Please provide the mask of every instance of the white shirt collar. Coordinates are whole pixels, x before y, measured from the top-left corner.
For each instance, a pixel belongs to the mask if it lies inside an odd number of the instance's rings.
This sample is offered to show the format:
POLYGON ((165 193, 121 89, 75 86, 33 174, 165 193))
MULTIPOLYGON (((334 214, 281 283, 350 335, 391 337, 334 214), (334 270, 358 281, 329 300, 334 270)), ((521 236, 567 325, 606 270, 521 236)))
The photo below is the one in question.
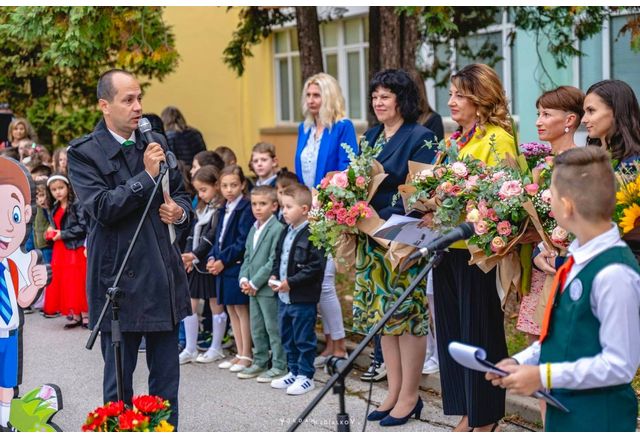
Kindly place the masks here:
POLYGON ((110 133, 119 144, 121 144, 128 140, 132 140, 135 144, 136 140, 135 132, 134 130, 129 138, 130 139, 126 139, 109 129, 108 130, 110 133))
POLYGON ((592 239, 581 247, 577 239, 572 242, 568 248, 568 252, 573 256, 576 265, 582 265, 586 263, 602 252, 612 247, 622 243, 618 229, 616 225, 612 223, 612 227, 608 231, 601 234, 592 239))
POLYGON ((226 209, 226 213, 230 213, 235 209, 242 199, 243 197, 243 195, 241 194, 233 201, 229 203, 230 202, 227 202, 226 209))
POLYGON ((294 227, 291 225, 288 226, 289 231, 293 231, 298 232, 308 224, 308 220, 305 220, 304 222, 295 227, 294 227))
POLYGON ((272 219, 275 215, 271 215, 261 226, 259 225, 258 221, 255 221, 254 223, 254 227, 257 229, 255 230, 260 230, 264 228, 272 219))
POLYGON ((256 182, 256 186, 262 186, 271 184, 277 177, 277 174, 272 175, 274 176, 268 178, 264 180, 259 180, 256 182))

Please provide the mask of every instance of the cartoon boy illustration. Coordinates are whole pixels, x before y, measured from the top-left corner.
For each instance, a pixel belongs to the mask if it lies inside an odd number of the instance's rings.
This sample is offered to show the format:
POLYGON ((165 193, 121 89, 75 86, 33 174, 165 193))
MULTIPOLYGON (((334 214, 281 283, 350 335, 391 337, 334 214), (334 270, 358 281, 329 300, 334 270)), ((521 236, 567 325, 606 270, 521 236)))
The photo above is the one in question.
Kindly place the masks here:
POLYGON ((18 332, 21 322, 19 306, 25 308, 33 303, 41 289, 47 284, 48 276, 46 265, 38 265, 38 254, 32 250, 26 260, 29 265, 18 263, 8 257, 18 251, 25 238, 32 215, 32 207, 31 186, 28 175, 19 163, 6 157, 0 157, 0 431, 7 429, 14 389, 18 384, 18 366, 19 362, 18 341, 18 332))

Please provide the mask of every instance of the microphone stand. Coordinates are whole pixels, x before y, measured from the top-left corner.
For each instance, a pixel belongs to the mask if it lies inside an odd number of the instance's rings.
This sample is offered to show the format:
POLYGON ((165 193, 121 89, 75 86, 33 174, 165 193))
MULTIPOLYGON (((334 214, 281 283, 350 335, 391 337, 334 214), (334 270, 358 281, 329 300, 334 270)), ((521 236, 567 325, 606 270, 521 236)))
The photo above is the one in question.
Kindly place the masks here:
POLYGON ((344 380, 351 370, 356 359, 373 338, 382 328, 391 317, 427 275, 441 260, 443 256, 442 251, 436 251, 422 270, 414 279, 409 286, 382 318, 369 332, 352 352, 347 360, 333 362, 337 369, 323 388, 296 419, 287 431, 292 432, 296 430, 301 425, 311 412, 328 392, 333 387, 335 392, 339 395, 339 407, 340 412, 337 415, 337 431, 342 432, 346 432, 350 431, 350 419, 345 407, 345 387, 344 380))
POLYGON ((118 401, 124 400, 123 381, 123 375, 121 355, 121 346, 122 336, 119 319, 120 301, 123 294, 122 290, 118 286, 126 265, 137 240, 144 222, 148 215, 149 210, 164 176, 168 172, 168 167, 164 162, 160 162, 160 171, 149 199, 148 200, 132 239, 112 285, 107 291, 106 296, 107 300, 104 305, 100 315, 92 331, 85 347, 89 350, 93 349, 101 324, 111 303, 112 314, 111 323, 112 343, 114 350, 114 356, 116 376, 117 394, 118 401))

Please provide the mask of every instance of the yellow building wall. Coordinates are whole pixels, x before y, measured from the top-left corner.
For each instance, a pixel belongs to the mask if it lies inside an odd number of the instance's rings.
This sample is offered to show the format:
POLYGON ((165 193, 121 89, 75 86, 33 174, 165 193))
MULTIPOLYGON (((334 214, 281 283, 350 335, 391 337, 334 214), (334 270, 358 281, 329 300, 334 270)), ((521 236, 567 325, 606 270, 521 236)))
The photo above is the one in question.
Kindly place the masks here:
POLYGON ((271 39, 251 48, 254 57, 247 59, 244 75, 240 78, 223 63, 223 51, 230 40, 238 22, 237 9, 233 9, 228 12, 226 7, 165 7, 164 12, 165 23, 172 26, 177 50, 180 56, 179 64, 176 70, 161 82, 155 80, 146 88, 143 103, 144 111, 159 114, 168 105, 174 105, 181 110, 189 125, 201 130, 209 150, 225 144, 236 152, 238 162, 246 171, 252 146, 260 140, 260 128, 275 126, 274 74, 273 69, 271 39))

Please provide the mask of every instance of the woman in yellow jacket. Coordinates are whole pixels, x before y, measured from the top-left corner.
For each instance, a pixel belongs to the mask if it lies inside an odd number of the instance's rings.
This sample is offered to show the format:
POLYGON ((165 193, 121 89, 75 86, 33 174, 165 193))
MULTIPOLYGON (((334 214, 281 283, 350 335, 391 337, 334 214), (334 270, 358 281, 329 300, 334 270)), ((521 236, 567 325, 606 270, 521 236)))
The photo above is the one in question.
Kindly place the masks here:
MULTIPOLYGON (((454 431, 495 431, 499 421, 504 416, 505 404, 505 391, 488 383, 481 373, 465 369, 453 360, 446 349, 452 340, 483 347, 487 352, 488 360, 497 361, 506 357, 507 351, 503 322, 504 317, 496 287, 496 269, 486 274, 475 265, 469 267, 470 254, 462 241, 451 246, 440 264, 434 271, 434 287, 437 345, 440 358, 440 372, 444 413, 448 415, 461 415, 462 419, 454 431)), ((449 106, 452 119, 460 126, 452 136, 457 142, 460 157, 470 155, 493 166, 508 153, 515 157, 517 153, 507 106, 507 100, 500 80, 495 71, 485 64, 473 64, 465 67, 451 77, 449 106)))

